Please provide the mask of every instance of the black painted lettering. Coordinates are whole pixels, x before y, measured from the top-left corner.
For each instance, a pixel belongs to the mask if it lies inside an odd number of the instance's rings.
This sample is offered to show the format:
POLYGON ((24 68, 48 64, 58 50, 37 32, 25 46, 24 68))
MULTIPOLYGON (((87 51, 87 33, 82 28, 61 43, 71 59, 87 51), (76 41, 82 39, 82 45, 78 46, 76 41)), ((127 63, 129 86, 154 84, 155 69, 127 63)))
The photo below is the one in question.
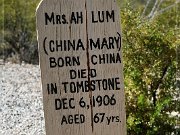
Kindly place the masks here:
POLYGON ((104 11, 100 12, 102 11, 98 11, 99 22, 103 23, 104 21, 104 11))
POLYGON ((54 52, 55 50, 54 45, 54 41, 52 39, 49 43, 49 48, 50 52, 54 52))
POLYGON ((116 63, 121 63, 121 58, 120 53, 117 53, 116 59, 116 63))
MULTIPOLYGON (((62 41, 60 41, 56 40, 56 51, 58 52, 60 49, 62 51, 63 50, 62 41)), ((67 48, 63 49, 66 50, 66 49, 67 48)))
POLYGON ((56 15, 56 24, 61 24, 61 16, 60 15, 56 15))
POLYGON ((115 48, 114 45, 114 38, 113 37, 109 37, 109 49, 114 49, 115 48))
POLYGON ((63 82, 62 85, 63 83, 65 93, 67 93, 67 86, 68 82, 63 82))
MULTIPOLYGON (((70 72, 70 79, 84 78, 87 78, 87 74, 88 70, 86 69, 83 69, 79 70, 70 70, 69 74, 70 72)), ((94 69, 90 69, 89 73, 89 77, 93 78, 97 76, 96 70, 94 69)))
POLYGON ((70 72, 70 79, 74 79, 77 78, 77 74, 75 70, 70 70, 69 74, 70 72))
POLYGON ((80 64, 80 60, 79 56, 75 57, 70 57, 68 56, 64 58, 62 57, 57 58, 51 57, 49 58, 50 68, 61 67, 65 67, 66 65, 66 67, 70 66, 68 67, 73 66, 79 66, 80 64))
POLYGON ((79 40, 58 40, 54 41, 52 40, 49 42, 50 50, 53 50, 50 52, 54 52, 56 49, 57 53, 59 51, 74 51, 85 50, 85 48, 83 44, 81 39, 77 39, 79 40))
POLYGON ((47 84, 48 95, 49 94, 57 94, 57 84, 55 83, 53 84, 52 82, 51 84, 47 84))
POLYGON ((94 10, 93 12, 92 10, 91 15, 92 19, 92 23, 97 23, 99 21, 97 19, 95 20, 94 10))
POLYGON ((68 118, 68 120, 69 124, 73 124, 73 115, 69 115, 68 118))
POLYGON ((69 108, 71 109, 75 109, 75 105, 73 105, 74 98, 70 98, 69 103, 69 108))
POLYGON ((89 92, 89 82, 87 81, 85 81, 85 92, 89 92))
POLYGON ((76 93, 76 89, 77 91, 76 87, 75 82, 70 82, 70 92, 72 93, 76 93))
POLYGON ((65 60, 61 57, 60 56, 57 60, 58 65, 57 63, 58 67, 63 67, 65 64, 65 60))
POLYGON ((79 71, 79 78, 87 78, 86 73, 87 70, 85 69, 83 69, 79 71))
POLYGON ((62 99, 63 109, 68 109, 67 104, 67 98, 64 98, 62 99))
POLYGON ((66 15, 63 14, 62 17, 62 24, 68 24, 67 20, 66 19, 66 15))
POLYGON ((91 11, 91 17, 92 23, 99 23, 110 22, 112 19, 112 22, 115 22, 115 14, 114 10, 110 11, 100 11, 94 12, 96 11, 91 11))
POLYGON ((116 63, 116 60, 115 55, 109 55, 109 59, 110 63, 116 63))
POLYGON ((112 116, 112 122, 116 122, 115 121, 116 116, 112 116))
POLYGON ((96 82, 97 81, 93 80, 91 82, 90 89, 91 87, 91 91, 95 91, 96 89, 96 85, 95 87, 96 82))
POLYGON ((110 79, 108 79, 108 82, 109 90, 114 90, 115 88, 114 78, 110 79))
POLYGON ((55 99, 55 108, 56 110, 60 110, 62 107, 61 100, 59 99, 55 99))
POLYGON ((116 86, 115 84, 116 88, 114 89, 119 90, 120 90, 120 85, 119 87, 120 83, 120 79, 119 78, 115 78, 115 82, 116 86))
POLYGON ((101 49, 105 49, 103 48, 109 49, 109 46, 106 39, 107 38, 103 38, 102 42, 101 49))
POLYGON ((96 69, 90 69, 90 71, 89 75, 91 78, 95 78, 97 76, 96 69))
POLYGON ((82 25, 83 21, 83 13, 81 12, 72 12, 71 17, 71 18, 70 22, 76 24, 80 24, 81 23, 82 25))
POLYGON ((67 66, 71 66, 71 62, 72 62, 70 57, 65 57, 66 65, 67 66))
POLYGON ((100 49, 100 38, 97 38, 96 44, 93 40, 94 39, 90 39, 90 41, 89 39, 90 45, 91 50, 98 48, 96 49, 100 49))
POLYGON ((71 47, 73 51, 74 49, 75 51, 75 41, 74 39, 72 43, 69 39, 68 41, 68 51, 69 51, 71 47))
POLYGON ((48 13, 45 13, 45 25, 48 25, 48 23, 51 23, 55 24, 54 13, 53 11, 49 17, 48 13))
POLYGON ((82 39, 79 39, 77 45, 76 51, 77 49, 77 51, 81 49, 80 48, 83 50, 85 50, 84 46, 81 40, 82 39))
POLYGON ((50 68, 53 68, 57 66, 57 65, 56 61, 54 57, 51 57, 49 58, 50 68))
POLYGON ((116 100, 114 96, 114 94, 111 96, 107 95, 103 96, 100 95, 96 96, 92 96, 92 103, 93 107, 99 106, 97 107, 104 106, 112 106, 116 105, 116 100))
POLYGON ((107 10, 106 13, 107 22, 109 22, 109 20, 113 20, 111 21, 115 22, 115 13, 113 9, 110 14, 109 10, 108 12, 107 10))
POLYGON ((70 66, 76 66, 74 65, 80 66, 80 58, 78 57, 72 57, 72 65, 70 66))
POLYGON ((85 116, 82 114, 75 114, 73 115, 66 115, 68 116, 63 115, 61 122, 61 125, 70 124, 68 125, 75 124, 81 124, 85 123, 85 116))
POLYGON ((61 125, 68 124, 66 117, 66 116, 63 115, 61 122, 61 125))
POLYGON ((103 90, 107 90, 108 88, 108 86, 107 79, 103 79, 102 82, 103 90))
MULTIPOLYGON (((118 78, 110 78, 104 79, 92 80, 88 81, 88 80, 73 82, 74 81, 70 82, 63 82, 62 85, 63 83, 65 93, 74 93, 85 92, 89 92, 90 90, 92 91, 111 90, 120 90, 120 78, 116 77, 118 78)), ((94 76, 97 76, 95 70, 90 71, 92 72, 92 71, 94 72, 94 76)))
MULTIPOLYGON (((101 84, 102 80, 96 80, 96 82, 98 85, 98 90, 102 89, 101 88, 101 84)), ((97 86, 96 85, 96 87, 97 87, 97 86)))
POLYGON ((75 114, 74 117, 75 124, 79 124, 80 123, 79 119, 79 115, 77 114, 75 114))
POLYGON ((77 89, 77 93, 79 93, 80 89, 82 92, 85 92, 84 88, 84 84, 82 80, 81 82, 78 82, 76 83, 77 87, 76 85, 77 89))
POLYGON ((107 62, 106 61, 105 54, 101 54, 103 55, 99 55, 99 64, 103 64, 107 62))
POLYGON ((82 114, 80 114, 80 123, 84 123, 85 121, 85 116, 82 114))
POLYGON ((73 12, 72 11, 70 23, 74 23, 73 22, 76 24, 77 23, 76 20, 75 13, 73 12))
POLYGON ((108 54, 101 54, 97 56, 96 55, 92 55, 91 58, 91 62, 93 65, 102 64, 112 64, 112 63, 116 64, 117 63, 121 63, 121 58, 120 53, 115 53, 117 54, 114 53, 110 54, 112 53, 108 54))
POLYGON ((120 122, 120 120, 119 116, 116 116, 116 122, 120 122))
POLYGON ((121 47, 120 42, 121 44, 121 38, 119 37, 114 37, 114 38, 117 48, 120 48, 121 47))
POLYGON ((96 55, 92 55, 91 58, 91 62, 93 65, 97 65, 97 56, 96 55))
POLYGON ((89 40, 90 49, 92 50, 96 50, 109 49, 116 49, 114 48, 119 49, 121 46, 121 41, 120 37, 107 37, 109 38, 105 37, 104 38, 90 39, 89 40))
POLYGON ((87 78, 87 74, 86 76, 87 70, 86 69, 83 69, 79 70, 75 71, 77 70, 70 70, 70 79, 83 78, 87 78))
POLYGON ((55 99, 55 108, 56 110, 65 109, 65 110, 70 109, 75 109, 75 107, 74 98, 66 99, 68 98, 64 98, 60 99, 55 99))
POLYGON ((111 121, 111 117, 106 117, 107 119, 107 124, 109 125, 111 121))
POLYGON ((66 15, 62 14, 62 15, 57 14, 56 16, 54 12, 50 13, 52 14, 45 13, 45 25, 51 24, 50 23, 54 25, 55 24, 68 24, 67 20, 66 19, 66 15))

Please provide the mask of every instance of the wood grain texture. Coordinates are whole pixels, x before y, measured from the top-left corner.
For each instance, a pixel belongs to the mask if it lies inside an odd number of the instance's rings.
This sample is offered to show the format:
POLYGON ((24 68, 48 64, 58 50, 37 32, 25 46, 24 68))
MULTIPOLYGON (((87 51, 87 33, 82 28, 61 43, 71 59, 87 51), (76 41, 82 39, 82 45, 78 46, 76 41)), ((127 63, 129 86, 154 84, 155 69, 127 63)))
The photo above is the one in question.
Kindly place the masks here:
POLYGON ((40 61, 42 84, 43 97, 46 131, 46 135, 126 135, 125 104, 124 88, 122 59, 121 40, 120 16, 116 1, 117 0, 43 0, 37 8, 37 27, 40 61), (64 100, 64 109, 62 108, 57 110, 55 106, 55 99, 64 100), (63 118, 67 118, 69 115, 76 116, 71 124, 62 120, 63 118), (80 77, 73 78, 74 72, 71 73, 72 69, 74 71, 83 71, 80 77), (52 93, 48 91, 52 84, 57 87, 57 93, 52 93), (82 83, 84 87, 73 87, 78 83, 76 82, 82 83), (86 104, 85 107, 80 106, 81 99, 86 104), (75 49, 72 44, 68 47, 68 42, 75 43, 75 49), (111 99, 115 99, 116 103, 111 103, 111 99), (80 119, 82 114, 85 118, 84 120, 80 119), (101 104, 100 98, 104 99, 101 104), (74 57, 77 61, 72 61, 74 57), (115 83, 110 84, 110 80, 115 83), (94 72, 94 76, 90 74, 94 72), (120 54, 120 61, 118 58, 120 54))

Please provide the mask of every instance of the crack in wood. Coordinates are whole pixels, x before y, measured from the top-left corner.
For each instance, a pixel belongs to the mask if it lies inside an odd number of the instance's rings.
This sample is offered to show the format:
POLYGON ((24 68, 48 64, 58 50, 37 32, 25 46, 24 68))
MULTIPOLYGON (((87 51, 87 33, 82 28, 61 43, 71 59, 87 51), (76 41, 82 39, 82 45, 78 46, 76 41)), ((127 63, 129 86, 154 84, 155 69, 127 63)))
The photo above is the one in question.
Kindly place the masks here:
POLYGON ((88 35, 88 25, 87 10, 87 1, 85 1, 85 5, 86 15, 86 39, 87 37, 86 42, 87 48, 86 48, 87 62, 88 76, 89 94, 90 102, 91 116, 91 121, 92 133, 94 130, 93 116, 93 112, 92 99, 92 92, 90 88, 91 88, 90 85, 91 84, 90 81, 90 65, 89 54, 89 50, 88 35))

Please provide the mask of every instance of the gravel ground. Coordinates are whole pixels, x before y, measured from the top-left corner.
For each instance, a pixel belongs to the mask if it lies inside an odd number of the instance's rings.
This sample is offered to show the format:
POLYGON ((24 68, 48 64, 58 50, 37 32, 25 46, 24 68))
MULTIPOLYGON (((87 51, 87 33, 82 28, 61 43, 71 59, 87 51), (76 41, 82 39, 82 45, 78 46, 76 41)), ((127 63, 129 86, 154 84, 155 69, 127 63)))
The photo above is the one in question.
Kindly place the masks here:
POLYGON ((0 135, 45 135, 44 118, 43 114, 42 99, 42 94, 40 80, 40 71, 39 66, 24 64, 20 65, 16 64, 7 63, 4 65, 0 65, 0 135))

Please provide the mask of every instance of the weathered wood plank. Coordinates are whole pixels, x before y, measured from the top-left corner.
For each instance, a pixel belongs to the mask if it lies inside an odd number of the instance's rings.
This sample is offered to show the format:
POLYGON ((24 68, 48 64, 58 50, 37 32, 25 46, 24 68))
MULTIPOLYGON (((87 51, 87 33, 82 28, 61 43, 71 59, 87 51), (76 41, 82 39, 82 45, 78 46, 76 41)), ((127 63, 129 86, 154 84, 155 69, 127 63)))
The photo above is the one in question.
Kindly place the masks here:
POLYGON ((115 0, 43 0, 37 9, 37 25, 40 61, 42 84, 44 108, 46 128, 46 134, 51 135, 126 135, 124 90, 123 73, 122 61, 121 40, 120 18, 118 6, 115 0))

